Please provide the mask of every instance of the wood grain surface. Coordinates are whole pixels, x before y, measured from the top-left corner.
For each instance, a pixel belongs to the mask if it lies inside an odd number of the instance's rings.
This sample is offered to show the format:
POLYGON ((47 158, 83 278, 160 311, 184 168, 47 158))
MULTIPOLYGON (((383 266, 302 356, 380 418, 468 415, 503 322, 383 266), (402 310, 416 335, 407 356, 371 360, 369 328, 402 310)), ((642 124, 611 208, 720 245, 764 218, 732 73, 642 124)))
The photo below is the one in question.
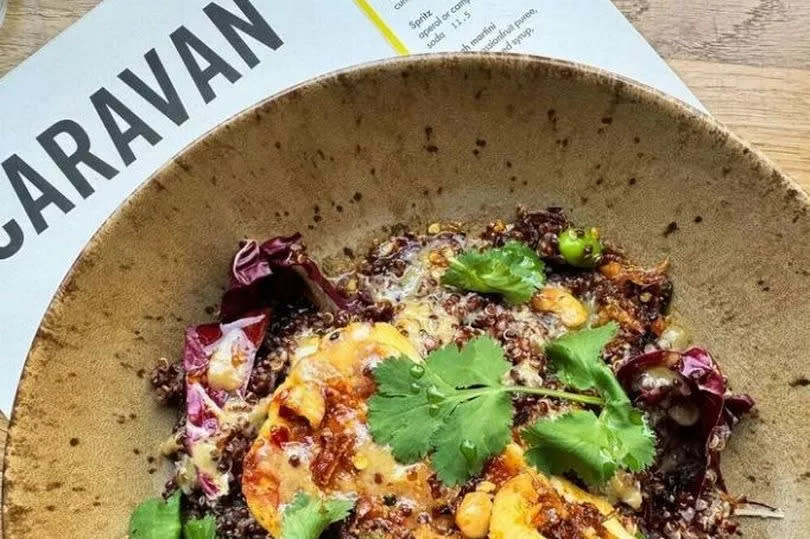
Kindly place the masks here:
MULTIPOLYGON (((810 191, 810 31, 810 2, 781 0, 613 0, 615 4, 673 67, 716 118, 761 149, 806 189, 810 191)), ((95 6, 98 0, 9 0, 8 12, 0 30, 0 76, 6 73, 95 6)), ((7 421, 0 413, 0 449, 5 445, 7 421)))
MULTIPOLYGON (((810 92, 810 31, 810 1, 766 0, 614 0, 615 4, 674 68, 717 119, 759 147, 805 188, 810 190, 810 92)), ((10 0, 5 23, 0 28, 0 77, 21 62, 97 4, 99 0, 10 0)))
POLYGON ((810 192, 810 31, 810 2, 781 0, 614 0, 615 4, 677 72, 715 117, 736 133, 757 146, 810 192))

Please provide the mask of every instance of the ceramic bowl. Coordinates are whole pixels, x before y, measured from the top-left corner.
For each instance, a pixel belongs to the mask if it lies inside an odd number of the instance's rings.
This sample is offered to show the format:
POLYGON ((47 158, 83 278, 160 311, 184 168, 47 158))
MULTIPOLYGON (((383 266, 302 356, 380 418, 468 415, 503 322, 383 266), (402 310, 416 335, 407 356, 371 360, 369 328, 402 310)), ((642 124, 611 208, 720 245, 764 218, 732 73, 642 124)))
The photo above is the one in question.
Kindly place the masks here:
POLYGON ((729 490, 781 508, 787 517, 780 521, 745 520, 742 527, 748 537, 801 537, 810 527, 810 426, 810 389, 801 383, 810 373, 810 216, 807 196, 772 164, 709 117, 649 89, 594 69, 536 57, 473 54, 414 57, 367 65, 317 79, 268 100, 230 120, 192 145, 153 177, 113 215, 81 255, 50 306, 29 355, 12 416, 5 469, 3 511, 6 537, 122 537, 134 504, 160 491, 168 473, 157 448, 170 432, 174 414, 155 405, 147 375, 159 357, 179 358, 184 326, 211 320, 237 241, 246 236, 261 238, 300 230, 315 256, 340 265, 344 247, 360 247, 400 223, 418 227, 437 220, 511 217, 516 207, 562 206, 579 222, 597 225, 633 257, 647 264, 669 256, 676 289, 674 308, 698 342, 713 350, 736 391, 749 392, 758 401, 759 416, 742 422, 722 458, 729 490))

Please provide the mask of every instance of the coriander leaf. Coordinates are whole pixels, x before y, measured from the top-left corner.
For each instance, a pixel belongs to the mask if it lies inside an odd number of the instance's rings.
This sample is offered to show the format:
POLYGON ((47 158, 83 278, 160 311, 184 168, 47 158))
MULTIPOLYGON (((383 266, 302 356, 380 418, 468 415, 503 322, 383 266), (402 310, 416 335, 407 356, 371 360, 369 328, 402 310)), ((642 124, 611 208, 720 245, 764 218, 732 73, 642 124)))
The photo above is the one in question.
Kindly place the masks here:
POLYGON ((419 394, 391 397, 375 395, 368 400, 369 413, 368 420, 372 436, 377 443, 390 445, 393 454, 397 461, 408 464, 415 462, 425 457, 431 448, 431 438, 437 429, 439 429, 452 410, 452 406, 439 404, 433 405, 426 400, 425 391, 423 388, 419 394))
POLYGON ((180 500, 182 494, 178 491, 165 501, 159 498, 148 499, 137 506, 131 516, 129 526, 129 537, 133 539, 179 539, 181 531, 180 510, 180 500))
MULTIPOLYGON (((413 382, 436 384, 443 389, 448 389, 453 386, 435 375, 434 371, 426 369, 424 363, 417 363, 403 355, 399 357, 391 357, 379 363, 374 370, 374 376, 378 385, 376 393, 388 396, 409 396, 413 394, 413 382)), ((429 357, 433 357, 445 348, 433 352, 429 357)))
POLYGON ((485 460, 503 449, 508 441, 513 409, 507 388, 500 381, 510 367, 500 346, 490 337, 479 337, 467 343, 461 351, 453 343, 431 353, 421 367, 414 372, 414 362, 403 358, 394 358, 381 362, 374 371, 378 391, 369 400, 369 428, 376 443, 389 444, 396 459, 406 463, 417 461, 434 451, 433 462, 439 477, 448 484, 456 484, 479 472, 485 460), (465 441, 476 446, 474 452, 466 450, 467 458, 461 451, 461 444, 465 441))
POLYGON ((560 474, 570 471, 574 472, 589 484, 601 484, 611 478, 616 470, 616 463, 608 450, 611 444, 609 432, 606 427, 593 412, 579 410, 551 419, 543 419, 523 431, 522 436, 532 447, 526 454, 526 460, 542 471, 553 474, 560 474))
POLYGON ((544 264, 535 251, 522 242, 509 241, 503 247, 487 249, 483 251, 471 250, 465 252, 458 257, 450 260, 450 265, 442 278, 442 283, 461 289, 483 293, 499 293, 511 304, 525 303, 545 281, 544 264))
POLYGON ((353 500, 337 499, 324 500, 299 491, 295 496, 292 501, 283 511, 281 539, 317 539, 330 524, 345 519, 353 508, 354 504, 353 500))
POLYGON ((215 519, 209 515, 201 519, 189 519, 183 526, 183 539, 216 539, 216 524, 215 519))
POLYGON ((503 350, 496 340, 486 336, 480 336, 469 341, 460 351, 453 343, 431 353, 428 357, 430 364, 430 372, 435 373, 449 387, 459 388, 481 386, 496 386, 501 384, 502 377, 510 370, 511 364, 506 361, 503 350))
POLYGON ((522 392, 606 406, 598 417, 591 411, 577 411, 552 419, 542 420, 524 432, 525 439, 534 446, 529 452, 531 462, 554 473, 572 470, 590 483, 602 483, 620 467, 638 470, 648 466, 654 455, 654 439, 640 412, 634 409, 612 372, 601 358, 601 347, 615 335, 615 325, 563 337, 548 345, 547 354, 553 358, 561 379, 580 389, 597 389, 603 398, 551 389, 504 385, 501 381, 510 367, 499 344, 489 337, 477 337, 459 350, 453 343, 431 353, 422 365, 405 358, 390 358, 375 367, 376 393, 368 400, 370 432, 377 443, 389 445, 397 461, 409 463, 421 460, 431 453, 431 462, 441 480, 449 486, 462 483, 481 471, 486 460, 501 451, 509 441, 514 410, 510 393, 522 392))
POLYGON ((452 410, 452 403, 431 403, 427 397, 427 389, 434 385, 446 394, 453 389, 426 367, 421 378, 415 378, 412 374, 415 363, 407 357, 386 359, 374 369, 374 375, 377 385, 377 392, 368 401, 369 416, 368 421, 371 433, 376 442, 391 445, 393 456, 399 461, 405 463, 413 463, 425 457, 430 449, 430 441, 432 436, 452 410))
MULTIPOLYGON (((613 385, 605 377, 604 369, 609 369, 602 358, 602 349, 617 334, 618 326, 614 323, 609 323, 597 328, 568 333, 552 341, 545 346, 545 353, 552 363, 559 377, 564 383, 582 391, 595 388, 600 389, 597 385, 599 381, 607 387, 613 385)), ((611 393, 615 393, 615 388, 611 387, 611 393)), ((610 377, 614 378, 610 372, 610 377)))
POLYGON ((570 412, 553 419, 543 419, 523 431, 522 436, 532 447, 527 453, 528 461, 544 470, 555 474, 572 470, 590 485, 597 485, 609 479, 617 468, 628 468, 633 471, 640 471, 652 464, 655 456, 655 438, 642 413, 627 402, 608 402, 598 417, 591 411, 578 411, 570 412))
POLYGON ((563 382, 580 390, 596 389, 604 401, 604 407, 598 417, 591 412, 578 411, 565 414, 559 418, 542 420, 523 432, 524 438, 534 446, 530 451, 532 461, 538 466, 556 473, 572 470, 589 484, 599 484, 608 479, 617 468, 628 468, 633 471, 639 471, 652 464, 655 454, 655 439, 641 412, 634 408, 610 367, 602 360, 602 349, 616 334, 617 326, 612 323, 601 327, 567 334, 548 344, 545 351, 563 382))
POLYGON ((436 449, 432 456, 432 464, 442 482, 448 485, 456 485, 464 482, 471 476, 480 473, 484 464, 489 457, 502 451, 511 438, 511 432, 513 409, 510 395, 503 393, 491 393, 459 404, 452 413, 443 427, 437 430, 432 441, 436 449))
POLYGON ((644 469, 653 463, 655 456, 655 436, 647 424, 642 413, 628 404, 609 403, 600 414, 600 419, 608 429, 614 439, 614 458, 618 461, 620 466, 636 472, 644 469))

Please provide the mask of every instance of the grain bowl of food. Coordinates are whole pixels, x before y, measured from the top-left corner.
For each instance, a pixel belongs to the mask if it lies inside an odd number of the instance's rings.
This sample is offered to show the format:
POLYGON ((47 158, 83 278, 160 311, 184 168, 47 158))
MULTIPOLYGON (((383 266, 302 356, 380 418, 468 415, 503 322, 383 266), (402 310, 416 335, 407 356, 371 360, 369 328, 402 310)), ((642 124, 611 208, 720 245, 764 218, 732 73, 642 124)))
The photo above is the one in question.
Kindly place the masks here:
POLYGON ((648 88, 591 68, 530 56, 466 54, 414 57, 367 65, 319 78, 258 104, 200 139, 154 176, 108 221, 79 258, 51 305, 28 357, 11 421, 3 487, 3 537, 318 538, 553 538, 781 537, 800 537, 810 524, 807 355, 810 339, 810 215, 807 196, 774 166, 712 119, 648 88))

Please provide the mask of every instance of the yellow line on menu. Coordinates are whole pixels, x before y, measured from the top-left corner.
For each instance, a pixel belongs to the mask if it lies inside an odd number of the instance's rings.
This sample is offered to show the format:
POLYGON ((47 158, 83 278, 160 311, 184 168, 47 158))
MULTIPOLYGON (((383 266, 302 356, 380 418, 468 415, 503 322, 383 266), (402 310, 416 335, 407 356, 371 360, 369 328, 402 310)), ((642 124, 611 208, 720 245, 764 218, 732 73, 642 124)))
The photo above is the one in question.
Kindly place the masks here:
POLYGON ((355 2, 377 28, 399 56, 411 54, 408 49, 395 33, 391 27, 381 18, 379 14, 370 4, 367 0, 355 0, 355 2))

